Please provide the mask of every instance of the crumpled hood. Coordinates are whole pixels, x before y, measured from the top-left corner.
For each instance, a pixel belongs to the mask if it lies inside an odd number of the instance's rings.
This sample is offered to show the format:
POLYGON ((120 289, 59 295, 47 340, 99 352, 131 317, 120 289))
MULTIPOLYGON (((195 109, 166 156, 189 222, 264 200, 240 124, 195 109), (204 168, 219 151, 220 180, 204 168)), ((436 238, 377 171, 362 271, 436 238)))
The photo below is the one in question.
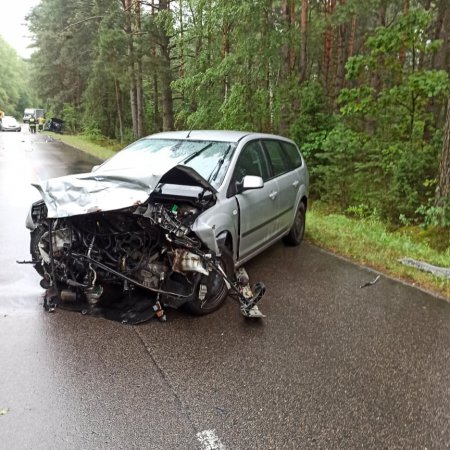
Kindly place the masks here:
POLYGON ((161 174, 152 173, 146 168, 130 168, 105 171, 97 170, 93 172, 66 176, 50 179, 34 185, 39 191, 48 209, 48 218, 60 218, 91 213, 116 210, 144 203, 163 177, 163 182, 175 184, 179 178, 181 184, 188 184, 202 186, 216 193, 215 189, 194 170, 185 166, 176 166, 176 161, 171 169, 161 174))

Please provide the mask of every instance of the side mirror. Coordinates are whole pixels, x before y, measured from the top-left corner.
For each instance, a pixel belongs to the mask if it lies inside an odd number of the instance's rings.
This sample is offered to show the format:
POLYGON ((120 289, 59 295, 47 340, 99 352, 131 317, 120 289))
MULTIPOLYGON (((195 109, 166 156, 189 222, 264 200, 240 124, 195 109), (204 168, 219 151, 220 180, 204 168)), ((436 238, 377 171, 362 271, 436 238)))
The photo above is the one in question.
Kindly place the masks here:
POLYGON ((91 170, 91 172, 95 172, 100 166, 101 165, 94 165, 91 170))
POLYGON ((246 190, 255 189, 259 189, 263 187, 264 186, 264 182, 262 178, 258 176, 248 175, 246 175, 241 182, 237 182, 236 184, 236 188, 237 194, 241 193, 246 190))

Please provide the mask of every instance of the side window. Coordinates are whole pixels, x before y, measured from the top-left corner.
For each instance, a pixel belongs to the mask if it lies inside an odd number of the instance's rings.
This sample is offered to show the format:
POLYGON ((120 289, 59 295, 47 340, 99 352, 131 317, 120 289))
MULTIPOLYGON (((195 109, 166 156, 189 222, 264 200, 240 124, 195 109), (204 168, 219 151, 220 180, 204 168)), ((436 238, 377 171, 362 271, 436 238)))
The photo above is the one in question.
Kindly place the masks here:
POLYGON ((265 140, 264 143, 272 168, 274 176, 277 176, 290 170, 288 162, 285 154, 279 142, 274 140, 265 140))
POLYGON ((262 177, 264 181, 268 179, 268 171, 265 159, 261 148, 258 141, 254 141, 247 144, 242 151, 236 164, 233 179, 235 181, 241 181, 245 175, 253 175, 262 177))
POLYGON ((301 166, 302 164, 302 160, 299 152, 296 146, 293 144, 286 142, 282 142, 282 145, 288 156, 291 169, 294 169, 301 166))
POLYGON ((227 197, 235 195, 236 191, 236 182, 242 181, 243 177, 247 175, 260 176, 265 182, 269 177, 269 173, 264 153, 260 145, 259 141, 252 141, 244 147, 240 154, 235 167, 230 185, 227 192, 227 197))

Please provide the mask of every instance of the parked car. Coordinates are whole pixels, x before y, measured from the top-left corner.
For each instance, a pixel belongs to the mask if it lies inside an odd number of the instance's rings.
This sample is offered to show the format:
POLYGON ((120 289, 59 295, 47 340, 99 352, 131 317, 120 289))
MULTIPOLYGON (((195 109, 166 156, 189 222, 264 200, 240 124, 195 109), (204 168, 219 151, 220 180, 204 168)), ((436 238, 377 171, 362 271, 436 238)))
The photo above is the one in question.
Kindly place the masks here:
POLYGON ((295 143, 281 136, 235 131, 182 131, 159 133, 136 141, 88 173, 58 177, 35 185, 44 199, 33 204, 27 219, 27 226, 31 232, 31 252, 36 270, 43 276, 42 286, 51 290, 51 302, 56 303, 67 301, 81 305, 85 312, 108 314, 120 320, 135 323, 147 309, 163 307, 182 308, 199 315, 210 313, 220 307, 230 289, 239 293, 233 275, 236 269, 282 238, 288 245, 299 245, 303 238, 308 198, 308 170, 304 159, 295 143), (130 292, 139 299, 126 312, 112 313, 116 302, 131 298, 130 292))
POLYGON ((12 116, 4 116, 2 120, 0 121, 0 125, 1 131, 11 131, 20 132, 21 130, 21 126, 19 122, 12 116))

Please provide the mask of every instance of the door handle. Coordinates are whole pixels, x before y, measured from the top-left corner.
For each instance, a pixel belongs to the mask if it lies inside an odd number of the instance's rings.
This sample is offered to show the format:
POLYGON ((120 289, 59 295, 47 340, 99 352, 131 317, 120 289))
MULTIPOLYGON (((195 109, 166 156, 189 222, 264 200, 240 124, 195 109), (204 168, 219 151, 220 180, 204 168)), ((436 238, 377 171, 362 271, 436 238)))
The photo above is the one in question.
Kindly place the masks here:
POLYGON ((297 180, 292 183, 292 184, 294 188, 297 188, 299 184, 299 181, 297 180))
POLYGON ((272 200, 275 200, 276 196, 277 198, 278 192, 276 191, 274 191, 270 193, 269 196, 272 200))

